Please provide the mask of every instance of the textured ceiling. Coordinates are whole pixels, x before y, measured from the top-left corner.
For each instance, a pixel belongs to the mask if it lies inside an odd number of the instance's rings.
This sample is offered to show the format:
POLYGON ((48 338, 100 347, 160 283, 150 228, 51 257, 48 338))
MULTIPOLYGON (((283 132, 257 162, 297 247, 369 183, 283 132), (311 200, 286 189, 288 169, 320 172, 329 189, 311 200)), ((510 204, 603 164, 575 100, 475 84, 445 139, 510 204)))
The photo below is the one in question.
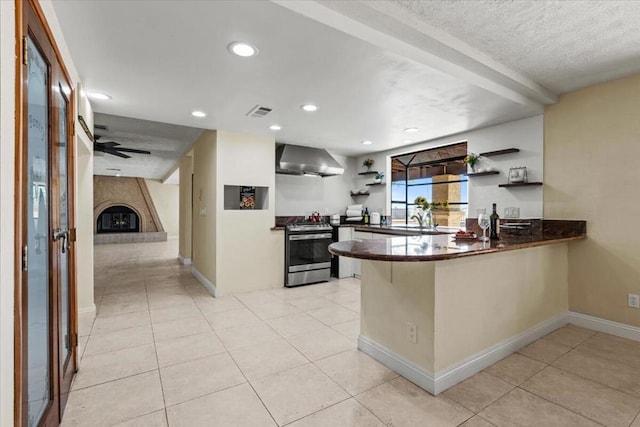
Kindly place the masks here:
MULTIPOLYGON (((377 1, 250 1, 91 1, 57 0, 52 3, 85 90, 109 93, 113 100, 91 102, 95 112, 206 129, 221 129, 265 136, 275 134, 276 141, 325 148, 339 154, 354 155, 394 148, 542 113, 545 104, 556 102, 556 93, 640 71, 640 2, 595 1, 419 1, 399 0, 377 1), (255 58, 239 58, 228 53, 227 44, 240 40, 255 44, 260 52, 255 58), (258 104, 274 109, 266 118, 248 118, 246 113, 258 104), (301 111, 300 104, 317 103, 321 109, 312 114, 301 111), (197 108, 209 113, 205 119, 196 119, 189 113, 197 108), (418 133, 406 134, 404 128, 419 127, 418 133), (275 133, 268 128, 275 123, 283 128, 275 133), (374 145, 361 145, 362 140, 372 140, 374 145)), ((187 146, 177 143, 172 153, 160 148, 145 160, 122 161, 125 167, 137 166, 130 171, 157 178, 167 173, 187 146)), ((108 157, 96 160, 96 174, 106 161, 115 162, 108 157)))
POLYGON ((96 126, 102 125, 108 127, 107 131, 96 128, 95 135, 100 136, 99 142, 113 141, 119 143, 124 148, 130 148, 150 151, 151 155, 132 153, 123 153, 132 156, 128 160, 109 154, 97 152, 94 158, 94 175, 101 175, 139 177, 154 179, 162 179, 170 172, 172 168, 201 133, 202 129, 123 117, 107 114, 95 113, 94 122, 96 126))
POLYGON ((640 72, 640 2, 636 0, 622 1, 549 1, 543 0, 495 1, 481 0, 459 1, 393 0, 398 5, 411 12, 420 20, 446 32, 504 64, 525 74, 556 93, 564 93, 581 87, 640 72))
POLYGON ((70 51, 86 91, 105 92, 114 98, 109 101, 91 101, 95 112, 211 129, 220 129, 264 136, 275 135, 268 127, 275 123, 283 128, 275 134, 276 141, 325 148, 338 154, 353 155, 408 145, 403 140, 422 141, 542 113, 542 104, 508 97, 372 44, 269 1, 75 1, 55 0, 53 4, 70 51), (239 39, 257 45, 260 54, 253 58, 239 58, 229 53, 227 45, 239 39), (258 104, 274 109, 266 118, 247 117, 246 113, 258 104), (299 106, 310 102, 319 104, 319 110, 312 114, 303 112, 299 106), (193 118, 189 113, 196 108, 206 111, 209 115, 203 119, 193 118), (402 131, 410 126, 421 130, 409 135, 402 131), (374 145, 361 145, 362 140, 372 140, 374 145))

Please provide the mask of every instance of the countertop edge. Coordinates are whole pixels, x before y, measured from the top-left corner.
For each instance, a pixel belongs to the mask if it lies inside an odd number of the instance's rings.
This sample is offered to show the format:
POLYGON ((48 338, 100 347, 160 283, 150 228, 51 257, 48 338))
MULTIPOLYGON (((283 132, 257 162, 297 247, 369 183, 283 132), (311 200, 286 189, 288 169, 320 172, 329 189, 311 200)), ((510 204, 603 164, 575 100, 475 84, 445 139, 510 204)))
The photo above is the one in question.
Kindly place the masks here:
POLYGON ((440 261, 466 257, 516 250, 567 242, 587 239, 586 235, 561 237, 530 242, 509 244, 503 247, 494 247, 458 253, 427 255, 416 255, 408 256, 404 255, 372 254, 364 252, 356 252, 339 250, 329 247, 329 252, 335 255, 368 260, 379 261, 406 262, 440 261))

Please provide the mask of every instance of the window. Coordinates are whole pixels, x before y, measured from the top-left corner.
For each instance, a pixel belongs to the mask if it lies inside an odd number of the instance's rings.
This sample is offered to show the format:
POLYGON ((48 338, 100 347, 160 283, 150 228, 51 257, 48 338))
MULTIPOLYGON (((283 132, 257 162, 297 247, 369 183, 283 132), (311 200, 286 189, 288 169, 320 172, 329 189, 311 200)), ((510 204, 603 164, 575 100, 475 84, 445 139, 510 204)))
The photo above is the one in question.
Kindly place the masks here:
POLYGON ((414 202, 417 197, 422 196, 426 198, 429 203, 438 202, 448 202, 448 209, 433 209, 434 222, 442 226, 464 227, 468 211, 468 184, 466 175, 467 169, 463 161, 467 153, 467 142, 392 157, 392 176, 391 183, 392 199, 391 204, 392 222, 396 224, 417 224, 417 220, 412 217, 418 207, 414 202))

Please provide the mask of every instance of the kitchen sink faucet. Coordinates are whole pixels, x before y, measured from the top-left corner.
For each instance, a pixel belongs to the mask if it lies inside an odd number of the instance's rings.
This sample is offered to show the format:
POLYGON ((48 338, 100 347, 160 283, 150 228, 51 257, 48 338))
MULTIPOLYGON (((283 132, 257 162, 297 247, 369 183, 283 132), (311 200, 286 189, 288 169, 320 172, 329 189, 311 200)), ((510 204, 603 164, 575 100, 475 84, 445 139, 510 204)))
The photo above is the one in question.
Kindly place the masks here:
POLYGON ((437 231, 436 228, 439 224, 434 224, 433 219, 432 211, 429 209, 425 210, 420 210, 413 214, 410 219, 416 219, 419 224, 421 229, 425 227, 431 230, 437 231))

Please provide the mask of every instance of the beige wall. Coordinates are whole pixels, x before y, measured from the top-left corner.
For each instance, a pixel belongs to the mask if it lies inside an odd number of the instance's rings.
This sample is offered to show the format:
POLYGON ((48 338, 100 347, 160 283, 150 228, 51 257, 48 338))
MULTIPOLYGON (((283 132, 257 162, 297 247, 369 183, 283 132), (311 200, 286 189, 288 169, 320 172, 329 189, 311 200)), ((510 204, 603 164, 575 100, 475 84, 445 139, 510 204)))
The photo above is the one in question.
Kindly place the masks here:
MULTIPOLYGON (((261 137, 218 130, 217 137, 217 232, 216 238, 217 252, 217 272, 216 291, 218 296, 237 292, 284 286, 284 241, 282 232, 271 231, 275 214, 275 141, 273 137, 261 137), (224 210, 224 185, 269 186, 269 199, 268 210, 224 210)), ((193 157, 197 162, 197 154, 193 157)))
POLYGON ((216 131, 204 131, 193 145, 193 197, 192 242, 192 257, 193 267, 205 277, 212 284, 216 284, 216 196, 217 175, 216 152, 216 131))
MULTIPOLYGON (((93 204, 83 202, 89 195, 93 196, 93 155, 84 144, 78 144, 77 171, 77 181, 76 186, 77 194, 82 195, 82 200, 78 200, 76 221, 77 233, 76 253, 77 271, 77 305, 79 314, 95 314, 94 291, 94 213, 93 204)), ((79 139, 85 137, 81 135, 79 139)))
POLYGON ((419 262, 421 263, 368 261, 362 260, 362 282, 361 293, 362 301, 361 334, 433 373, 434 359, 434 342, 435 262, 419 262), (407 321, 417 326, 418 342, 414 344, 407 339, 407 321))
POLYGON ((190 261, 192 256, 191 250, 192 244, 192 185, 193 163, 192 153, 191 152, 179 162, 179 244, 179 256, 190 261))
POLYGON ((434 375, 478 353, 566 312, 568 308, 568 249, 566 243, 442 261, 413 263, 362 261, 362 301, 361 334, 416 364, 434 375), (417 344, 407 339, 407 322, 417 325, 417 344))
POLYGON ((640 181, 640 74, 597 85, 562 95, 557 104, 547 107, 544 118, 545 170, 544 216, 550 218, 587 220, 588 240, 571 245, 569 255, 570 310, 640 327, 640 310, 627 307, 627 293, 640 293, 640 230, 635 223, 640 216, 640 202, 638 198, 640 181))
POLYGON ((152 200, 164 230, 167 234, 168 238, 177 238, 179 227, 179 185, 163 183, 157 180, 145 179, 152 200))
POLYGON ((566 313, 568 306, 568 244, 558 244, 438 262, 436 267, 435 316, 435 373, 470 356, 508 339, 556 316, 566 313))

